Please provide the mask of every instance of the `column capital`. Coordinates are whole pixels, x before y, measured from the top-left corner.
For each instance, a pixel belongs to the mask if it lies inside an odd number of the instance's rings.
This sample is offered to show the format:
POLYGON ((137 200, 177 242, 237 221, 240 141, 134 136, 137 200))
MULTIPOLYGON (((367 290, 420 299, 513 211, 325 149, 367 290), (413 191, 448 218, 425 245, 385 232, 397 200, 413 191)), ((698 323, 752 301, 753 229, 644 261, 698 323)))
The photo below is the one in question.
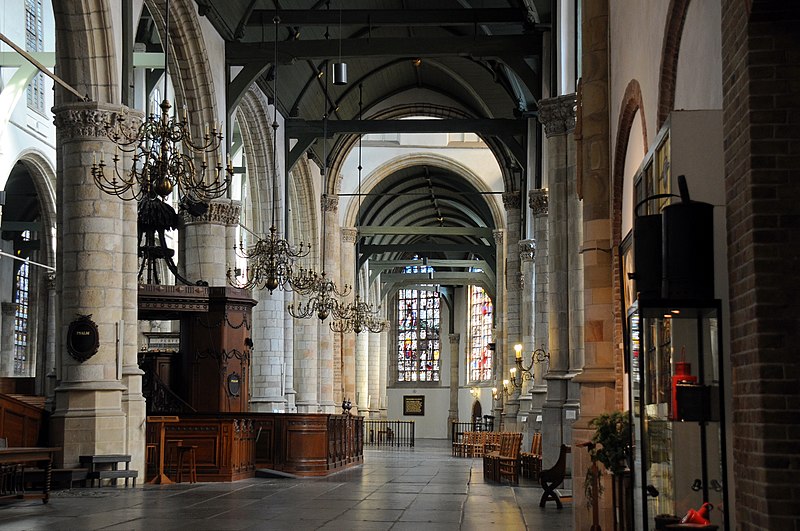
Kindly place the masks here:
POLYGON ((56 288, 56 271, 47 271, 45 275, 46 281, 46 287, 48 291, 54 291, 56 288))
POLYGON ((549 202, 548 189, 534 189, 529 192, 529 206, 532 211, 534 216, 546 216, 549 212, 549 202))
POLYGON ((497 229, 492 232, 495 243, 498 245, 502 244, 503 240, 503 232, 505 232, 501 229, 497 229))
POLYGON ((326 194, 322 194, 321 199, 321 211, 326 212, 337 213, 339 200, 338 196, 326 194))
POLYGON ((229 226, 236 225, 239 221, 241 205, 239 201, 227 200, 215 200, 210 203, 207 211, 203 215, 195 217, 190 214, 185 210, 182 211, 182 218, 184 225, 200 223, 208 223, 229 226))
POLYGON ((514 209, 520 210, 521 205, 520 191, 513 191, 511 192, 504 192, 502 195, 502 200, 506 211, 514 209))
POLYGON ((54 116, 54 124, 64 140, 81 139, 102 139, 111 140, 108 135, 108 129, 111 124, 118 123, 125 129, 129 129, 133 136, 141 123, 143 115, 126 107, 107 103, 89 102, 78 102, 58 106, 53 108, 54 116))
POLYGON ((346 227, 341 228, 342 238, 342 242, 348 243, 355 244, 357 240, 358 236, 358 229, 354 228, 346 227))
POLYGON ((518 243, 519 248, 520 260, 524 262, 529 262, 533 261, 535 257, 536 247, 536 243, 535 239, 528 239, 524 240, 520 240, 518 243))
POLYGON ((576 94, 573 93, 552 98, 542 99, 537 103, 539 112, 538 115, 539 120, 544 126, 546 136, 563 135, 573 132, 576 124, 576 94))
POLYGON ((458 333, 452 333, 454 334, 449 334, 449 340, 451 344, 454 343, 459 343, 460 339, 460 334, 458 333))

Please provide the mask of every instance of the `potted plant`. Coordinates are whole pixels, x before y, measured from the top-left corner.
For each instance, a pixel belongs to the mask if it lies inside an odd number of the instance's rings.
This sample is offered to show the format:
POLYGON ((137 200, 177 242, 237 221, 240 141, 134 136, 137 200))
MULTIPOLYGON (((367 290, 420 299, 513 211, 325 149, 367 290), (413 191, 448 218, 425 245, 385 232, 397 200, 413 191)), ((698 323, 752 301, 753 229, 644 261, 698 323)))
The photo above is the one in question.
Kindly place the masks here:
POLYGON ((627 413, 616 411, 605 413, 593 419, 589 425, 596 430, 590 442, 586 446, 593 465, 587 470, 584 485, 584 489, 587 501, 590 506, 594 504, 594 500, 599 499, 603 492, 600 471, 597 464, 601 463, 607 471, 611 472, 614 476, 613 502, 614 508, 614 526, 617 527, 617 504, 618 492, 621 492, 621 480, 624 472, 627 468, 627 460, 629 453, 631 431, 629 417, 627 413))

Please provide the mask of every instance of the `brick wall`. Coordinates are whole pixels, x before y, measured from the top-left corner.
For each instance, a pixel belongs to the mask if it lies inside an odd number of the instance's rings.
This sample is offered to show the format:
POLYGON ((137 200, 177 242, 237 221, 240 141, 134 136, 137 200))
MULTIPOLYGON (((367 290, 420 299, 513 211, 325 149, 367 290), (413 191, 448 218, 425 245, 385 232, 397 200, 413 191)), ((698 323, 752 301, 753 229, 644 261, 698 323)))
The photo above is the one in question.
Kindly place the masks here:
POLYGON ((800 515, 796 505, 800 495, 800 368, 797 355, 800 342, 800 299, 795 290, 800 284, 800 181, 797 174, 800 167, 800 82, 800 6, 795 2, 722 0, 722 30, 725 166, 730 279, 731 342, 733 377, 733 441, 736 521, 740 529, 800 529, 800 515))

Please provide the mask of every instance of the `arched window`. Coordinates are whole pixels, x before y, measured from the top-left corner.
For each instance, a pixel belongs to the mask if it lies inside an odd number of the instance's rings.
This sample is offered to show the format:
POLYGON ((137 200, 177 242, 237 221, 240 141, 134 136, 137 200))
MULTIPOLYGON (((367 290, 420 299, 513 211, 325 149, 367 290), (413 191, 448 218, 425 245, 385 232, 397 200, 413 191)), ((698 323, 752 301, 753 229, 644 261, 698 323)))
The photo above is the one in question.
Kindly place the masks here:
POLYGON ((475 383, 490 381, 493 376, 493 352, 488 345, 492 342, 493 304, 487 292, 483 288, 471 285, 469 301, 470 315, 470 335, 469 370, 469 381, 475 383))
MULTIPOLYGON (((14 375, 21 376, 27 375, 28 345, 29 297, 29 281, 30 277, 29 264, 26 262, 20 262, 15 276, 14 293, 15 312, 14 327, 14 375)), ((30 241, 30 231, 26 231, 22 232, 21 241, 30 241)))
MULTIPOLYGON (((397 382, 440 382, 440 299, 438 291, 433 289, 403 289, 398 292, 397 382)), ((431 267, 424 265, 409 266, 404 269, 404 273, 423 273, 434 272, 431 267)))
MULTIPOLYGON (((25 3, 26 50, 30 52, 40 52, 44 50, 43 41, 44 34, 43 25, 43 11, 42 0, 26 0, 25 3)), ((39 72, 32 79, 28 86, 27 93, 27 104, 29 108, 43 115, 46 113, 45 104, 45 85, 43 73, 39 72)))

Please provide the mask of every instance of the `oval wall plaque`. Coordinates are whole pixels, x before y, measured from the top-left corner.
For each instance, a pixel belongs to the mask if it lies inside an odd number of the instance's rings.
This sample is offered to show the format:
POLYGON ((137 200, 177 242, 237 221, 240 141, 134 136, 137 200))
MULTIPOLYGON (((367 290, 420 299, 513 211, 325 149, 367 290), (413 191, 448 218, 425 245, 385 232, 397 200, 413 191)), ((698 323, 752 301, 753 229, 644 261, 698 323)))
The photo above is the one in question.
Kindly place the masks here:
POLYGON ((239 396, 240 391, 241 387, 240 375, 235 372, 228 375, 227 380, 228 393, 232 396, 239 396))
POLYGON ((91 319, 91 314, 87 315, 82 315, 78 314, 78 318, 70 323, 67 333, 67 350, 73 358, 80 362, 84 362, 93 356, 99 350, 99 332, 96 324, 91 319))

